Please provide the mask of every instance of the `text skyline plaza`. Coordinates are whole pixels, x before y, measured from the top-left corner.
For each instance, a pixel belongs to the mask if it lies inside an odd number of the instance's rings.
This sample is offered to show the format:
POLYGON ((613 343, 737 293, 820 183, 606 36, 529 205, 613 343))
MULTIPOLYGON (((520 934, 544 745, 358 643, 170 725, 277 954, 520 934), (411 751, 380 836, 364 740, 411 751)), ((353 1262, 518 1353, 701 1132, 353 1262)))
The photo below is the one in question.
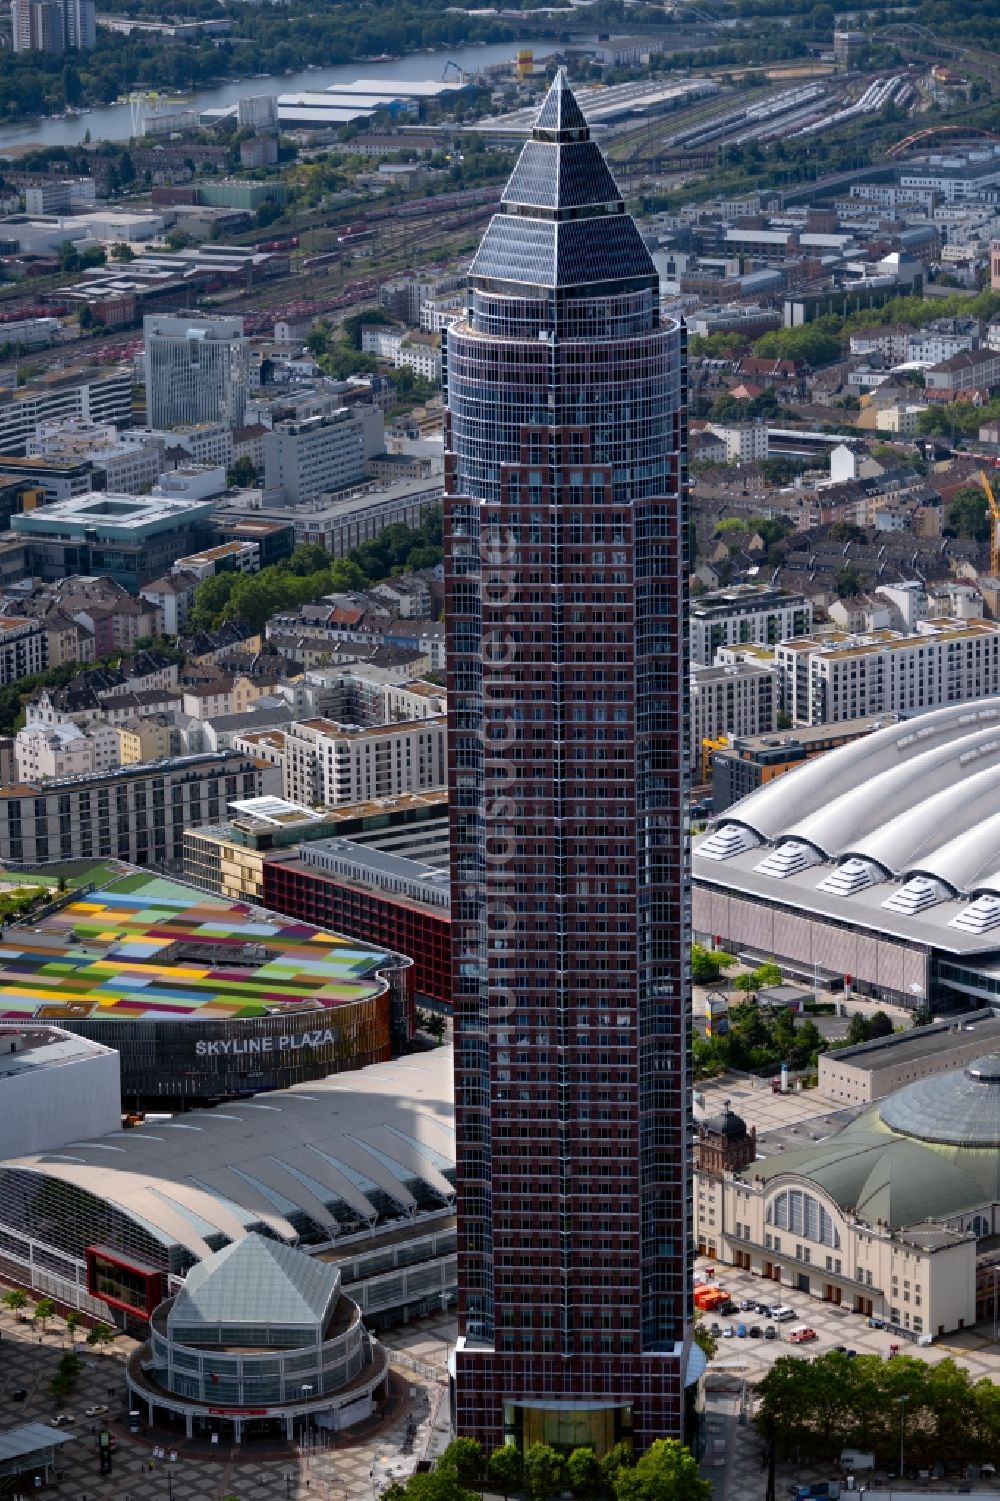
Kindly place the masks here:
POLYGON ((690 1346, 689 858, 684 829, 688 701, 686 434, 686 354, 683 328, 660 317, 657 272, 562 72, 557 75, 471 266, 468 314, 445 335, 445 546, 460 1302, 456 1366, 458 1430, 485 1442, 591 1444, 600 1453, 623 1438, 641 1446, 684 1429, 685 1389, 700 1359, 690 1346))

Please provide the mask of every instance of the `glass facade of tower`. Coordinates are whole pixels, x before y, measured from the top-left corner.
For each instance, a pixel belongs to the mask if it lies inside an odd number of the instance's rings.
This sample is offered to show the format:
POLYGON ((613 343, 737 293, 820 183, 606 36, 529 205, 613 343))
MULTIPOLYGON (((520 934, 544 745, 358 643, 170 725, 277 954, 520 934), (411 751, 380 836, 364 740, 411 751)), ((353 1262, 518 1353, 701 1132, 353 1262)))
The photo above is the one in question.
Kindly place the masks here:
POLYGON ((446 333, 445 534, 453 868, 452 913, 459 1205, 460 1336, 456 1359, 457 1428, 486 1442, 612 1445, 681 1432, 690 1329, 689 998, 689 871, 686 833, 687 651, 686 359, 683 328, 659 317, 657 273, 563 76, 557 77, 472 266, 468 317, 446 333))

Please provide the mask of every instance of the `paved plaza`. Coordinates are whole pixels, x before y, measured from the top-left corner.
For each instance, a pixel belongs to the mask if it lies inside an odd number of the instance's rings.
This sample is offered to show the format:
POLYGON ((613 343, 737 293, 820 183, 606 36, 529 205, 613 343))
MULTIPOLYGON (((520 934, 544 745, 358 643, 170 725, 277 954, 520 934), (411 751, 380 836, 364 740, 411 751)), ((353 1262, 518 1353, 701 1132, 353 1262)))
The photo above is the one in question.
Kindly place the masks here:
MULTIPOLYGON (((373 1501, 390 1480, 410 1473, 418 1459, 438 1454, 449 1440, 446 1371, 447 1343, 454 1338, 454 1319, 441 1314, 386 1333, 393 1366, 393 1392, 382 1418, 360 1429, 358 1438, 320 1433, 300 1447, 267 1438, 213 1450, 205 1440, 187 1441, 179 1434, 150 1430, 136 1436, 128 1432, 123 1363, 136 1342, 120 1336, 104 1355, 80 1343, 76 1344, 84 1369, 64 1410, 76 1419, 68 1430, 76 1437, 57 1453, 58 1481, 48 1490, 67 1501, 218 1501, 228 1497, 254 1501, 373 1501), (104 1422, 119 1442, 111 1476, 99 1475, 97 1430, 104 1422), (85 1408, 101 1403, 110 1407, 108 1419, 85 1418, 85 1408), (417 1427, 413 1444, 405 1444, 409 1417, 417 1427)), ((46 1422, 58 1411, 47 1389, 60 1357, 71 1347, 63 1319, 55 1317, 44 1331, 0 1307, 0 1430, 32 1420, 46 1422), (13 1393, 24 1388, 26 1400, 13 1401, 13 1393)), ((38 1494, 33 1485, 24 1484, 23 1496, 38 1494)))

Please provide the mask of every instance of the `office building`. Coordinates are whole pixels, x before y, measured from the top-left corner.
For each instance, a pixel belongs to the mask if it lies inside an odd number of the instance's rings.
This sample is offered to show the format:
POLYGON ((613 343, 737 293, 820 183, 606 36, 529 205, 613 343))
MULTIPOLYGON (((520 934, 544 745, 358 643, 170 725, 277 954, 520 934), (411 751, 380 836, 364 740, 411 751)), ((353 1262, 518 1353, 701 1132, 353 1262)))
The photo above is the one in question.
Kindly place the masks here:
POLYGON ((690 613, 690 639, 691 659, 694 664, 713 665, 719 647, 736 647, 753 644, 774 646, 779 642, 807 634, 813 628, 813 603, 802 595, 764 585, 743 584, 707 593, 692 601, 690 613))
POLYGON ((773 668, 748 661, 718 666, 691 666, 691 772, 699 781, 704 779, 706 742, 743 735, 755 735, 776 729, 780 681, 773 668))
MULTIPOLYGON (((264 904, 295 918, 351 933, 364 942, 393 944, 412 958, 416 999, 447 1006, 451 1003, 450 891, 446 864, 431 864, 338 837, 305 844, 298 849, 270 855, 261 861, 264 904)), ((237 862, 242 852, 232 852, 237 862)))
POLYGON ((279 492, 285 503, 293 506, 322 494, 342 490, 361 483, 365 478, 367 458, 384 449, 382 412, 373 407, 340 410, 328 416, 315 416, 299 421, 279 422, 263 439, 265 472, 264 485, 267 492, 279 492))
POLYGON ((471 266, 468 318, 445 331, 445 564, 453 878, 452 905, 460 1292, 456 1377, 457 1430, 486 1444, 636 1446, 685 1431, 685 1382, 703 1367, 690 1342, 688 859, 683 830, 688 781, 686 354, 683 328, 659 314, 659 276, 562 73, 558 73, 471 266))
POLYGON ((170 428, 176 425, 220 421, 232 428, 243 425, 249 385, 249 349, 240 317, 212 317, 193 312, 164 315, 147 315, 143 320, 148 421, 153 428, 170 428))
POLYGON ((783 679, 783 705, 796 725, 827 724, 888 711, 910 716, 951 702, 980 699, 1000 691, 1000 626, 993 622, 940 618, 923 621, 909 634, 881 628, 859 636, 837 631, 826 631, 777 645, 775 662, 783 679))
POLYGON ((132 375, 128 365, 112 366, 80 366, 35 377, 16 389, 0 391, 0 453, 24 454, 29 439, 48 421, 74 418, 95 423, 112 423, 119 427, 128 427, 132 418, 132 375))
POLYGON ((346 725, 321 717, 290 723, 285 730, 283 793, 290 800, 328 809, 347 803, 359 803, 443 786, 447 778, 446 715, 437 715, 427 719, 369 726, 346 725))
POLYGON ((31 572, 47 582, 56 582, 74 574, 107 576, 134 595, 168 568, 181 553, 189 553, 209 535, 208 527, 213 508, 212 501, 177 500, 153 495, 138 497, 100 493, 86 494, 14 516, 10 527, 28 543, 31 572))
POLYGON ((818 1089, 828 1099, 844 1105, 867 1104, 883 1099, 908 1084, 965 1066, 987 1051, 1000 1050, 1000 1017, 989 1007, 962 1014, 957 1020, 943 1019, 861 1044, 820 1054, 818 1061, 818 1089))

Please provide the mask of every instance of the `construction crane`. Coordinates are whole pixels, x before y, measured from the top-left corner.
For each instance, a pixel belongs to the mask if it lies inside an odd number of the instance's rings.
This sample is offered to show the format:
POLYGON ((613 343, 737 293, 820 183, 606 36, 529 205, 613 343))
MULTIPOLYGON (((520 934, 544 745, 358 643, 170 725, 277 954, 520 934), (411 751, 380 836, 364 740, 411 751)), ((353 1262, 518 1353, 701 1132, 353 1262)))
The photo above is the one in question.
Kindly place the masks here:
POLYGON ((990 573, 993 578, 1000 578, 1000 504, 995 497, 992 485, 985 471, 980 471, 979 480, 985 494, 988 504, 991 518, 990 541, 990 573))

